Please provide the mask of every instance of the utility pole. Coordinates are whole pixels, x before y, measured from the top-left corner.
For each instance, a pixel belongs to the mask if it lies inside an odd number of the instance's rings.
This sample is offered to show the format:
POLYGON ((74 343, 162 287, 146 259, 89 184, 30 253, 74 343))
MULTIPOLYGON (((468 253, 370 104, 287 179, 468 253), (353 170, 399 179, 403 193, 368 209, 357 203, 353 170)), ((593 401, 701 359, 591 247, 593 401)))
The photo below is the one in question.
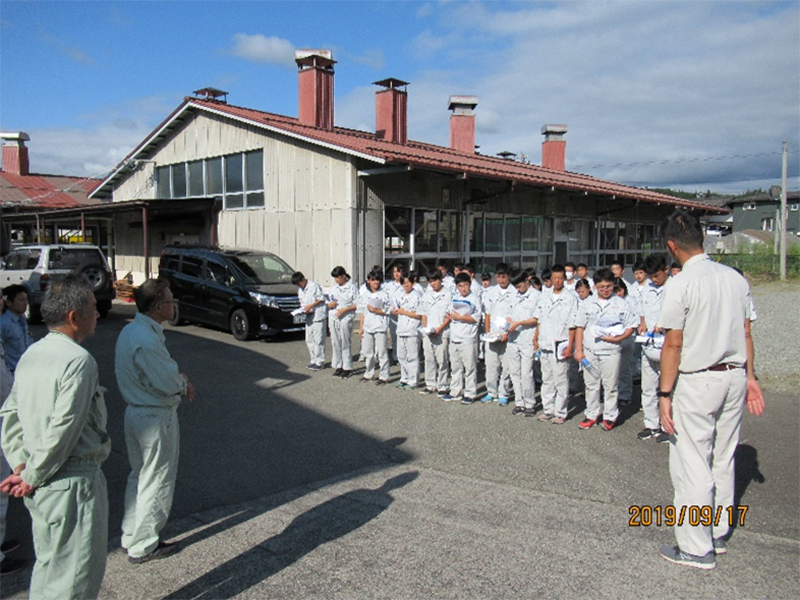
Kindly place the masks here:
POLYGON ((788 143, 784 141, 782 147, 782 181, 781 204, 780 210, 781 216, 780 263, 780 277, 781 281, 785 281, 787 277, 786 269, 787 249, 787 236, 786 232, 787 228, 787 167, 788 143))

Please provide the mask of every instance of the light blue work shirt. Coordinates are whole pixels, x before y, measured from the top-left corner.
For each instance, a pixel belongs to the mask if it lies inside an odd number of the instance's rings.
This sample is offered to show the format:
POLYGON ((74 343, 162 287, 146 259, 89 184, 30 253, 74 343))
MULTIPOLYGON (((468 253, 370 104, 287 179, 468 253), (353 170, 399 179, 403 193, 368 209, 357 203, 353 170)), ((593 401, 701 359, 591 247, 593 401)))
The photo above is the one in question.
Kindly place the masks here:
POLYGON ((115 355, 115 371, 119 388, 126 403, 131 406, 169 408, 176 406, 181 402, 181 396, 186 393, 187 384, 180 372, 177 364, 171 357, 166 347, 163 329, 161 325, 143 313, 137 313, 133 321, 124 327, 117 341, 115 355))

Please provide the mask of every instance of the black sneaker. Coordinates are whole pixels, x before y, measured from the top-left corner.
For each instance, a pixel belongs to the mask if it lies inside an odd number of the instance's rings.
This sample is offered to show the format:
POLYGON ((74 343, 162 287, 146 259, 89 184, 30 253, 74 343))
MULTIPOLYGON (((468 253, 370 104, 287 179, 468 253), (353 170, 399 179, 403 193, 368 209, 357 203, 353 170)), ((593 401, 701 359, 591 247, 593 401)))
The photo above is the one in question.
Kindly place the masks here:
POLYGON ((341 374, 339 376, 343 379, 349 378, 352 374, 352 371, 348 370, 342 370, 341 374))
POLYGON ((656 433, 658 434, 654 436, 657 443, 669 443, 671 438, 671 436, 666 432, 662 430, 656 433))
POLYGON ((645 428, 636 435, 639 440, 647 440, 656 437, 659 431, 648 428, 645 428))
POLYGON ((129 562, 133 564, 142 564, 154 560, 165 558, 174 554, 180 551, 180 546, 176 543, 159 542, 158 546, 152 552, 140 557, 129 557, 129 562))
POLYGON ((335 376, 340 377, 342 374, 343 373, 343 369, 342 368, 338 368, 336 369, 335 369, 332 375, 335 376))
POLYGON ((512 415, 516 415, 523 416, 527 410, 523 407, 519 406, 515 406, 513 410, 511 412, 512 415))
POLYGON ((384 385, 385 385, 389 383, 388 380, 379 379, 375 382, 377 386, 384 385))
POLYGON ((461 401, 462 405, 469 405, 475 402, 476 400, 473 398, 468 397, 464 397, 461 401))

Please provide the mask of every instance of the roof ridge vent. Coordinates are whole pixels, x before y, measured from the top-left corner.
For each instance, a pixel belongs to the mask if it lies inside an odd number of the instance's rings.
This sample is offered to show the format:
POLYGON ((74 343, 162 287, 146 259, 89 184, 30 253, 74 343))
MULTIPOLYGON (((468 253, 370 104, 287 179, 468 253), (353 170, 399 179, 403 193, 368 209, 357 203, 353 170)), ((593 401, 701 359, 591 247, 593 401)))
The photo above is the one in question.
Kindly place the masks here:
POLYGON ((223 104, 227 104, 227 98, 228 92, 211 87, 206 87, 194 91, 193 93, 197 98, 208 101, 218 102, 223 104))

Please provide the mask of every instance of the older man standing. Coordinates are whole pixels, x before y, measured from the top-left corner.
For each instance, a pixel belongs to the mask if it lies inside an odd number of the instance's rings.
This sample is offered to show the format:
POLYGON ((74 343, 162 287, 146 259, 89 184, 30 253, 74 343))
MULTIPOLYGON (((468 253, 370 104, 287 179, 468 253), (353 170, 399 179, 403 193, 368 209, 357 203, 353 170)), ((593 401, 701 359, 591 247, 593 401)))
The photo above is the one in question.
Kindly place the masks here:
POLYGON ((699 222, 686 212, 677 211, 667 220, 664 232, 668 251, 684 268, 665 288, 657 326, 667 331, 662 351, 659 392, 661 425, 670 435, 670 471, 674 488, 674 505, 678 516, 675 531, 678 546, 663 546, 659 554, 668 561, 701 569, 714 569, 717 556, 726 552, 726 540, 734 514, 734 455, 738 442, 744 403, 752 414, 762 414, 765 402, 754 374, 754 350, 750 330, 750 296, 747 281, 732 269, 714 262, 703 251, 703 234, 699 222))
POLYGON ((122 531, 122 547, 126 549, 131 563, 138 564, 170 556, 179 550, 179 546, 161 541, 160 534, 168 519, 173 499, 179 454, 179 433, 177 409, 183 395, 190 401, 194 399, 194 388, 167 351, 162 323, 173 317, 175 301, 166 280, 148 279, 136 290, 135 297, 138 312, 134 320, 123 329, 116 344, 115 368, 118 385, 127 406, 125 416, 125 433, 131 471, 127 484, 122 531))
POLYGON ((36 559, 30 587, 30 598, 81 599, 98 597, 105 570, 108 538, 108 503, 106 482, 99 466, 110 454, 111 445, 106 429, 107 413, 96 361, 79 343, 94 333, 98 317, 95 297, 83 278, 69 277, 50 286, 40 310, 50 333, 26 351, 17 365, 13 389, 0 414, 3 418, 2 433, 3 449, 15 473, 0 483, 0 491, 23 498, 31 515, 36 559))

